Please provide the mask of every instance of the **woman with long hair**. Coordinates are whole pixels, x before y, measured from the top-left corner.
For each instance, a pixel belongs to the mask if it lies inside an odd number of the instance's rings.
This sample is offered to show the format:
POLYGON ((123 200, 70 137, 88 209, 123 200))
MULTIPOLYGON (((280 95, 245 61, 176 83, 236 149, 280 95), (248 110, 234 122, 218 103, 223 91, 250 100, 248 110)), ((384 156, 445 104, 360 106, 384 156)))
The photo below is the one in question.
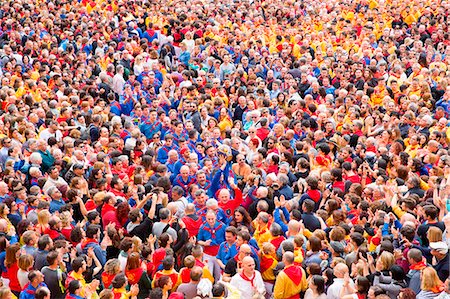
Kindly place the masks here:
POLYGON ((149 294, 149 290, 151 289, 151 282, 147 274, 145 264, 142 266, 139 253, 133 251, 128 257, 126 266, 125 270, 125 274, 130 284, 138 284, 139 288, 139 293, 137 297, 138 299, 142 299, 147 298, 149 294))
POLYGON ((6 253, 5 262, 6 272, 4 276, 9 280, 9 287, 15 296, 19 297, 19 295, 22 290, 18 277, 19 266, 18 263, 18 258, 20 255, 20 243, 16 243, 6 248, 6 253))
POLYGON ((244 207, 240 206, 235 209, 231 222, 230 221, 230 226, 233 226, 239 229, 239 227, 243 226, 246 227, 251 233, 253 230, 253 228, 251 224, 252 220, 248 212, 244 207))
POLYGON ((425 299, 434 298, 440 295, 444 290, 444 285, 440 279, 436 271, 433 267, 425 267, 421 272, 421 291, 417 295, 416 299, 425 299))
POLYGON ((325 281, 323 277, 319 275, 313 275, 309 280, 309 287, 305 294, 304 298, 307 299, 326 299, 327 297, 325 291, 325 281))

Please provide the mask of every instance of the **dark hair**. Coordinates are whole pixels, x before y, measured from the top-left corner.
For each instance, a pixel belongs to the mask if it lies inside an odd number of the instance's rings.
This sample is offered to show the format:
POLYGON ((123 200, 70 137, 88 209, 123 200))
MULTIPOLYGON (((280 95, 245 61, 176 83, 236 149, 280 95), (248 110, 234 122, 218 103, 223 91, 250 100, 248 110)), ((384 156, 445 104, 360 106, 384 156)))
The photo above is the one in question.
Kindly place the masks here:
POLYGON ((35 295, 35 299, 42 299, 49 295, 50 294, 48 289, 45 287, 40 287, 36 290, 35 295))
POLYGON ((96 236, 100 229, 100 226, 95 224, 92 224, 88 226, 86 230, 86 237, 89 238, 94 238, 96 236))
POLYGON ((362 294, 366 294, 368 291, 371 285, 369 280, 366 277, 362 276, 358 276, 357 279, 357 285, 358 293, 362 294))
POLYGON ((225 290, 224 286, 220 283, 217 283, 213 285, 212 291, 212 295, 215 297, 219 297, 223 295, 225 291, 225 290))
POLYGON ((57 260, 58 256, 59 255, 57 251, 53 250, 48 253, 46 258, 49 265, 51 265, 57 260))
POLYGON ((312 278, 312 283, 317 287, 317 291, 319 295, 323 293, 324 293, 325 289, 325 282, 324 278, 320 275, 313 275, 312 278))
POLYGON ((74 272, 78 272, 79 269, 82 268, 83 264, 83 262, 85 262, 84 258, 80 257, 78 257, 74 259, 71 264, 72 266, 72 268, 74 272))
POLYGON ((125 275, 126 274, 120 273, 113 278, 112 283, 111 283, 113 288, 122 288, 125 284, 127 281, 125 275))
POLYGON ((161 276, 160 278, 156 280, 155 285, 156 286, 162 289, 165 285, 169 283, 170 277, 168 276, 161 276))
POLYGON ((74 294, 75 293, 77 289, 81 288, 82 286, 79 280, 75 280, 75 279, 69 282, 71 283, 68 284, 68 288, 67 288, 69 293, 72 294, 74 294))
POLYGON ((46 246, 51 243, 52 240, 51 239, 49 236, 50 235, 42 235, 38 240, 38 249, 41 250, 45 250, 46 246))

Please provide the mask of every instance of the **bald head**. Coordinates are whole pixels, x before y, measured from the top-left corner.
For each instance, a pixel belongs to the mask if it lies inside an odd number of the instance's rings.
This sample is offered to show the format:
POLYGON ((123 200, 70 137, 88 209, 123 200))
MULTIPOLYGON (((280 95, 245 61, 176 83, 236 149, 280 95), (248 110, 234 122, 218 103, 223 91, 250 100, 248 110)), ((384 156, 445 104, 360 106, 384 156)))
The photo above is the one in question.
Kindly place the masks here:
POLYGON ((294 263, 294 253, 290 251, 288 251, 283 254, 283 259, 282 257, 283 262, 285 265, 286 266, 290 265, 294 263))
POLYGON ((342 263, 338 263, 334 268, 334 275, 338 278, 344 278, 345 274, 346 274, 350 271, 349 270, 346 264, 342 263))
POLYGON ((300 223, 296 220, 290 220, 288 224, 288 230, 289 236, 295 236, 299 233, 300 229, 300 223))

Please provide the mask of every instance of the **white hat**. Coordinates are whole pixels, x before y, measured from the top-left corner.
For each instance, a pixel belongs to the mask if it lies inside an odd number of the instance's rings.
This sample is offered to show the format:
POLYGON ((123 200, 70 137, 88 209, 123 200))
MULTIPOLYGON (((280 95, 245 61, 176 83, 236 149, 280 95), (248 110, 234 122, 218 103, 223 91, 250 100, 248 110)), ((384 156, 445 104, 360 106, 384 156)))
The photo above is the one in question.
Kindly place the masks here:
POLYGON ((441 241, 437 242, 430 242, 430 248, 435 250, 443 254, 446 254, 448 251, 448 246, 445 242, 441 241))

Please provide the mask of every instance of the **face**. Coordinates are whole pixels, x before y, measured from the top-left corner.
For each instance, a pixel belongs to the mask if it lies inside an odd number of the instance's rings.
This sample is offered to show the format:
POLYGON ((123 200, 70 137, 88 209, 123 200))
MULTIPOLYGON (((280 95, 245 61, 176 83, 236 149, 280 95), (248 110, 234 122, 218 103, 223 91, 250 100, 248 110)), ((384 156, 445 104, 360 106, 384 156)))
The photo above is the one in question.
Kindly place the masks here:
POLYGON ((226 232, 225 234, 225 238, 228 243, 233 243, 235 241, 236 237, 230 232, 226 232))
POLYGON ((243 216, 240 212, 236 211, 234 214, 236 222, 237 221, 238 222, 242 222, 243 220, 243 216))
POLYGON ((216 221, 216 217, 215 214, 210 213, 210 215, 209 213, 206 217, 206 220, 209 225, 214 225, 216 221))
MULTIPOLYGON (((247 272, 253 272, 255 268, 255 263, 253 259, 248 259, 248 261, 246 260, 242 265, 243 270, 247 272)), ((251 250, 250 252, 246 252, 246 255, 250 255, 251 254, 251 250)))

